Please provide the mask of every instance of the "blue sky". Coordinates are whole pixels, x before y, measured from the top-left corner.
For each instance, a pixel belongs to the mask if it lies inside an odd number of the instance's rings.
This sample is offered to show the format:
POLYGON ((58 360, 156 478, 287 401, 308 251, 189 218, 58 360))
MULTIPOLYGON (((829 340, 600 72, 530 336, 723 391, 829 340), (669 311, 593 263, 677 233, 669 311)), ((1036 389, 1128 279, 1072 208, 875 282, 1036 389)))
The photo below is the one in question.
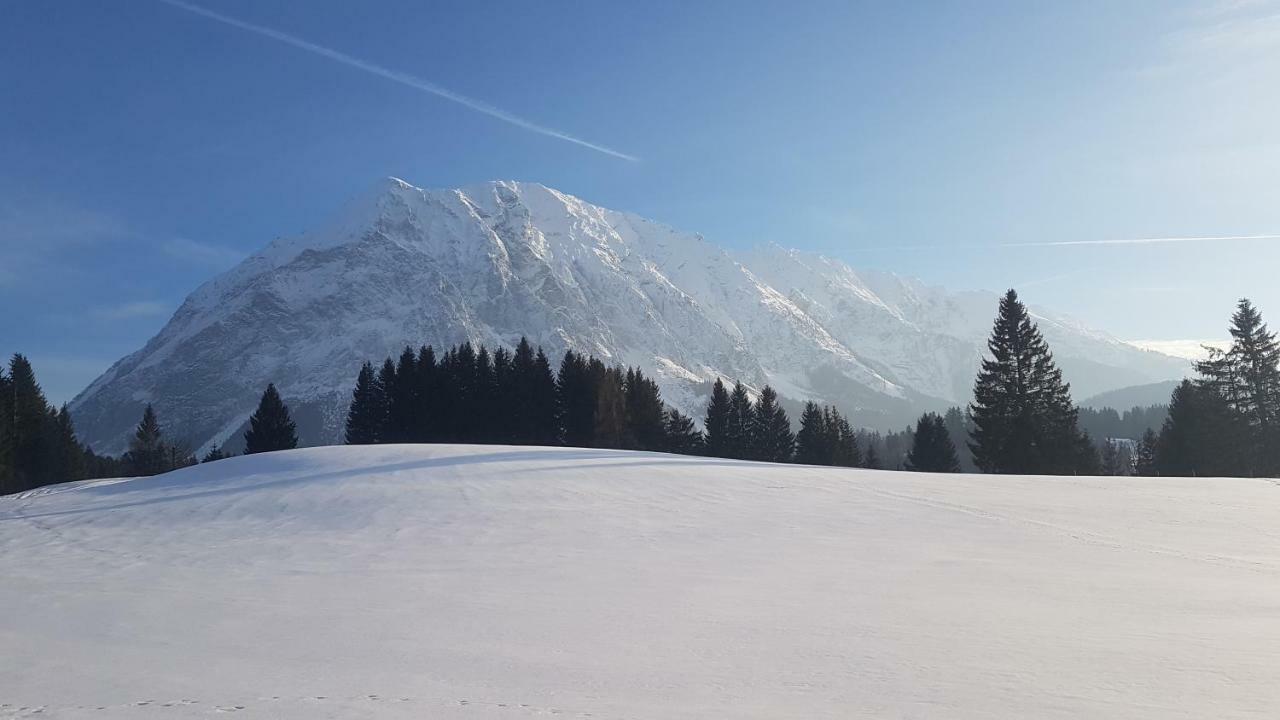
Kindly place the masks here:
POLYGON ((860 267, 894 270, 953 288, 1019 288, 1024 296, 1129 339, 1219 338, 1235 297, 1250 296, 1279 324, 1278 239, 1061 245, 1083 241, 1280 234, 1280 4, 1263 0, 1187 2, 683 3, 466 3, 203 0, 201 7, 326 48, 329 57, 156 0, 121 3, 7 0, 0 32, 0 351, 30 354, 51 397, 66 401, 115 359, 143 344, 194 287, 272 239, 319 225, 346 199, 388 174, 434 188, 500 178, 540 181, 607 207, 631 210, 739 249, 770 241, 831 254, 860 267), (474 102, 460 102, 375 71, 409 75, 474 102))

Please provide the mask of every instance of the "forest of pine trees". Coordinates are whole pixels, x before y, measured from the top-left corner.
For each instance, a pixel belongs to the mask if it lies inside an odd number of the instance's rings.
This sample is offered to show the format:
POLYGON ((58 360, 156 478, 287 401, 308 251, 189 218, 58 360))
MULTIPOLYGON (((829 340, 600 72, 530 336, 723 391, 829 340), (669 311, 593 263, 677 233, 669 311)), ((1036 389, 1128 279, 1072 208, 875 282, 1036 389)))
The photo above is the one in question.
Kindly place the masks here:
MULTIPOLYGON (((568 350, 555 369, 543 351, 523 338, 512 351, 462 343, 437 356, 434 347, 409 348, 378 366, 365 362, 357 375, 346 424, 347 444, 455 442, 617 448, 832 466, 901 469, 925 472, 1212 476, 1280 476, 1280 344, 1249 300, 1240 300, 1230 321, 1231 345, 1196 365, 1197 377, 1179 384, 1167 405, 1125 410, 1077 408, 1045 340, 1012 289, 1001 299, 970 407, 923 415, 913 428, 884 433, 858 430, 834 407, 807 402, 794 428, 775 391, 766 385, 755 399, 743 384, 713 383, 702 424, 664 404, 657 384, 637 368, 610 367, 599 359, 568 350)), ((78 441, 69 411, 49 405, 28 359, 17 353, 0 373, 0 495, 53 483, 97 477, 154 475, 196 463, 192 448, 167 434, 153 408, 148 404, 125 453, 119 458, 100 456, 78 441)), ((298 431, 273 383, 266 388, 244 436, 246 454, 295 448, 298 431)), ((200 461, 212 463, 229 455, 215 444, 200 461)))

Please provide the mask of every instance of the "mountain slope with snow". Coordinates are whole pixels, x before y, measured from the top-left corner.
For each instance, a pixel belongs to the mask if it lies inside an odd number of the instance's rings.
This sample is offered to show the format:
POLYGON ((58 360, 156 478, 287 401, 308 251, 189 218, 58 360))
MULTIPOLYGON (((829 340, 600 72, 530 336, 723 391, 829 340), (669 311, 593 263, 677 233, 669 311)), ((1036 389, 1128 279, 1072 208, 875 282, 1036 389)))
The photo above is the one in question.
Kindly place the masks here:
MULTIPOLYGON (((511 346, 524 334, 556 357, 569 348, 645 369, 656 377, 668 402, 699 418, 707 385, 717 377, 741 380, 755 389, 771 382, 785 397, 836 402, 861 422, 881 426, 902 424, 920 410, 965 402, 997 302, 994 294, 948 293, 899 276, 859 273, 838 261, 774 247, 738 258, 704 239, 625 213, 607 210, 535 183, 494 182, 467 189, 423 190, 390 178, 351 204, 332 225, 301 237, 279 240, 195 291, 147 346, 118 362, 71 403, 79 431, 99 452, 121 452, 144 404, 153 402, 166 425, 197 448, 235 438, 267 382, 275 382, 296 412, 304 442, 336 442, 355 375, 363 360, 378 361, 409 344, 445 346, 464 341, 511 346)), ((1080 395, 1177 376, 1185 363, 1142 350, 1043 312, 1040 321, 1080 395)))
POLYGON ((603 450, 438 445, 318 448, 233 458, 151 478, 58 485, 0 500, 0 718, 198 718, 223 716, 300 720, 321 717, 418 718, 852 718, 1264 718, 1280 714, 1280 620, 1275 599, 1280 595, 1280 489, 1266 479, 1056 478, 911 474, 767 464, 603 450))

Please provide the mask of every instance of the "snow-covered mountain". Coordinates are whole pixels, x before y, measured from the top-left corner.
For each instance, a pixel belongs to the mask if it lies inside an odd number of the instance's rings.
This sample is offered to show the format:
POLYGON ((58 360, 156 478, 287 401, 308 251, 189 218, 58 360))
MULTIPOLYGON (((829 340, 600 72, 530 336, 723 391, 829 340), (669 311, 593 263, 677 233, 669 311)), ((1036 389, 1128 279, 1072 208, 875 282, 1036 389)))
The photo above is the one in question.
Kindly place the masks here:
MULTIPOLYGON (((920 410, 966 401, 996 306, 996 295, 980 292, 952 293, 892 274, 858 272, 837 260, 772 246, 740 257, 694 235, 626 213, 604 209, 539 184, 497 181, 463 189, 423 190, 391 177, 354 202, 329 227, 295 238, 278 240, 195 291, 145 347, 119 361, 72 402, 79 433, 100 452, 121 452, 145 402, 154 403, 165 426, 197 447, 234 438, 268 382, 275 382, 295 412, 304 442, 337 441, 355 375, 362 361, 381 359, 408 344, 450 345, 462 341, 512 345, 524 334, 555 356, 569 348, 647 369, 658 381, 668 402, 699 417, 707 383, 719 375, 758 388, 769 382, 787 399, 835 401, 865 425, 898 425, 920 410)), ((1039 311, 1040 324, 1079 396, 1180 376, 1186 363, 1132 346, 1064 318, 1039 311)))

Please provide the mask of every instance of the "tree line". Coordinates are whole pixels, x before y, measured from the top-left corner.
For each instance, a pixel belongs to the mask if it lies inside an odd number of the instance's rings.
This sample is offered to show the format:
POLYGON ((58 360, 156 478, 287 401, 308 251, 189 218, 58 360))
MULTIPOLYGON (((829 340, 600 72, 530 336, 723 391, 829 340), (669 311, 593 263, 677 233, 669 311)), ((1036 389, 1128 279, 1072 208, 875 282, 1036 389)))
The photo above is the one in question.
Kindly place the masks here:
MULTIPOLYGON (((1012 289, 1001 300, 969 407, 922 415, 913 428, 884 434, 857 429, 833 406, 805 403, 796 432, 774 389, 766 385, 755 398, 742 383, 713 383, 700 430, 693 419, 664 404, 657 384, 636 367, 611 366, 595 357, 567 350, 555 371, 545 353, 522 338, 513 351, 461 343, 437 356, 433 346, 409 347, 377 368, 367 361, 358 372, 344 429, 348 444, 440 442, 578 446, 659 451, 761 461, 941 472, 979 471, 988 473, 1278 476, 1280 465, 1280 345, 1249 300, 1240 300, 1231 322, 1232 344, 1195 365, 1198 376, 1177 386, 1168 405, 1126 411, 1078 409, 1045 340, 1012 289), (1138 427, 1146 429, 1132 447, 1115 441, 1116 434, 1135 434, 1138 427)), ((153 475, 196 463, 191 447, 166 436, 153 408, 148 404, 125 453, 120 458, 98 455, 77 440, 69 411, 48 404, 29 361, 18 353, 0 373, 0 495, 48 484, 97 477, 153 475)), ((268 384, 244 434, 246 454, 297 447, 296 426, 274 384, 268 384)), ((201 460, 214 462, 228 455, 215 445, 201 460)))

